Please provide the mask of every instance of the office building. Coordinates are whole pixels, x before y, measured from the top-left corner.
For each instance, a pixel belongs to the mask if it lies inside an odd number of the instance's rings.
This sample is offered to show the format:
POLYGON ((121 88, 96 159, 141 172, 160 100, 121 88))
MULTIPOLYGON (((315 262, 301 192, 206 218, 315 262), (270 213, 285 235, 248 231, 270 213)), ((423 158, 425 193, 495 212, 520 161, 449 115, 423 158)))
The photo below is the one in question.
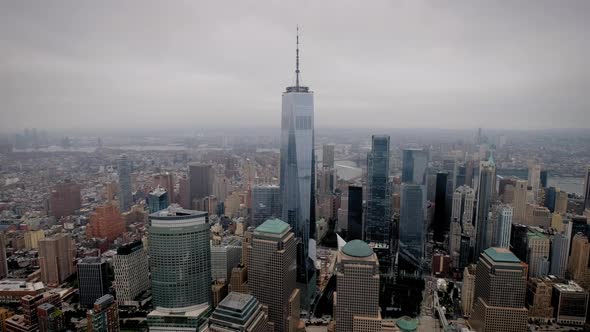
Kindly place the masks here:
POLYGON ((550 242, 548 237, 544 234, 534 229, 530 229, 527 235, 527 262, 529 266, 528 272, 530 277, 539 277, 548 275, 548 266, 543 262, 547 261, 550 253, 550 242))
POLYGON ((268 219, 280 217, 282 212, 281 209, 280 187, 272 185, 260 185, 252 187, 252 221, 250 226, 256 227, 258 226, 268 219))
POLYGON ((117 301, 119 305, 135 305, 139 304, 139 297, 150 288, 149 267, 147 252, 141 240, 123 245, 117 249, 117 254, 113 257, 114 277, 114 286, 116 291, 117 301))
POLYGON ((473 308, 474 299, 475 293, 475 279, 476 267, 475 263, 470 265, 464 268, 462 285, 461 288, 461 303, 462 307, 463 315, 467 317, 471 316, 473 308))
POLYGON ((481 253, 476 270, 474 308, 469 322, 476 332, 496 332, 500 331, 515 332, 521 332, 527 329, 528 312, 525 306, 526 285, 527 279, 526 266, 513 254, 507 248, 498 248, 490 247, 481 253))
POLYGON ((228 289, 229 292, 236 292, 240 293, 249 294, 249 290, 247 282, 248 276, 247 267, 243 264, 239 264, 238 266, 233 268, 228 289))
POLYGON ((552 303, 554 310, 554 315, 558 324, 577 326, 583 326, 586 322, 588 306, 588 292, 573 281, 566 284, 554 284, 553 287, 552 303))
POLYGON ((335 188, 337 179, 336 174, 336 170, 325 166, 318 170, 317 179, 318 183, 317 186, 319 196, 331 195, 335 188))
POLYGON ((538 226, 547 229, 551 226, 552 215, 547 207, 536 205, 538 204, 527 204, 526 211, 527 216, 526 217, 525 224, 531 226, 538 226))
POLYGON ((545 195, 544 206, 548 208, 551 213, 555 213, 555 207, 557 195, 558 188, 552 187, 547 187, 549 188, 545 188, 545 195))
POLYGON ((540 173, 540 184, 541 188, 547 188, 548 175, 548 171, 546 170, 541 170, 540 173))
POLYGON ((516 223, 526 223, 527 201, 527 182, 523 180, 517 180, 515 185, 514 192, 513 209, 514 207, 513 222, 516 223))
POLYGON ((448 250, 452 259, 452 266, 457 268, 460 262, 461 241, 462 231, 461 225, 457 219, 453 219, 450 225, 449 242, 449 246, 448 250))
POLYGON ((170 204, 175 203, 175 197, 176 193, 175 188, 175 182, 174 175, 169 172, 154 175, 153 180, 153 188, 162 187, 167 191, 168 195, 168 203, 170 204))
POLYGON ((539 191, 541 187, 541 175, 540 177, 541 170, 541 166, 538 164, 531 163, 528 167, 528 186, 532 188, 532 190, 534 197, 536 203, 537 200, 539 191))
POLYGON ((529 279, 527 283, 526 306, 528 310, 529 318, 530 319, 536 322, 549 322, 553 317, 552 296, 553 285, 555 280, 547 277, 537 278, 534 277, 529 279))
POLYGON ((82 306, 92 306, 96 300, 109 292, 110 282, 108 275, 108 266, 107 262, 99 257, 86 257, 79 261, 77 265, 78 273, 80 304, 82 306))
POLYGON ((563 231, 554 235, 551 244, 550 274, 555 276, 561 278, 565 277, 565 273, 567 270, 571 237, 572 227, 572 223, 565 223, 563 227, 563 231))
POLYGON ((296 259, 297 251, 297 241, 291 227, 286 223, 278 219, 269 219, 253 231, 248 254, 248 286, 251 294, 268 308, 269 321, 274 324, 274 331, 279 332, 289 332, 288 325, 289 318, 288 312, 284 309, 296 287, 296 275, 297 263, 296 259))
POLYGON ((586 210, 590 209, 590 165, 588 165, 586 171, 585 177, 584 202, 584 209, 586 210))
POLYGON ((389 136, 379 135, 372 135, 372 148, 367 157, 367 209, 365 219, 365 241, 370 242, 390 244, 391 238, 391 203, 389 185, 389 158, 390 140, 389 136))
POLYGON ((167 191, 165 188, 158 186, 153 190, 148 193, 147 202, 150 213, 156 212, 166 208, 169 206, 169 196, 167 191))
POLYGON ((152 300, 155 310, 148 314, 147 320, 150 330, 161 331, 168 329, 181 329, 193 330, 203 328, 206 324, 206 318, 211 310, 211 271, 210 230, 207 212, 183 209, 173 204, 165 209, 149 215, 149 243, 148 250, 149 254, 152 286, 152 300))
POLYGON ((182 209, 175 205, 149 215, 149 252, 152 282, 152 287, 154 307, 175 308, 182 308, 210 302, 211 298, 210 290, 211 276, 211 259, 208 216, 206 212, 182 209))
POLYGON ((38 326, 40 332, 58 332, 66 330, 65 321, 65 316, 63 312, 57 307, 50 303, 43 303, 37 307, 38 326))
POLYGON ((451 220, 458 220, 460 225, 464 225, 467 223, 473 223, 474 209, 475 195, 475 191, 471 188, 467 186, 460 186, 454 191, 453 195, 453 199, 451 216, 451 220))
POLYGON ((559 214, 563 214, 567 213, 568 203, 568 193, 562 190, 557 190, 559 191, 556 191, 554 212, 559 214))
POLYGON ((368 331, 368 329, 354 329, 354 321, 358 319, 362 321, 380 319, 379 294, 379 263, 376 255, 370 247, 364 242, 360 240, 353 240, 344 245, 338 253, 336 263, 336 276, 337 280, 336 287, 335 313, 336 327, 336 331, 348 331, 357 332, 368 331))
POLYGON ((444 239, 445 234, 448 230, 447 220, 446 211, 447 213, 446 200, 447 182, 447 178, 449 174, 445 172, 438 172, 436 176, 436 188, 435 197, 434 216, 432 228, 434 233, 434 240, 441 243, 444 239))
POLYGON ((590 272, 588 266, 589 266, 590 250, 590 244, 587 237, 584 235, 579 233, 574 236, 571 248, 571 252, 568 263, 568 271, 572 279, 581 286, 585 288, 590 287, 590 272))
POLYGON ((39 240, 39 262, 41 273, 41 279, 46 285, 55 287, 62 283, 66 279, 72 275, 75 271, 74 261, 75 253, 75 247, 72 240, 71 235, 62 233, 39 240))
POLYGON ((236 238, 226 238, 220 244, 211 244, 211 270, 212 280, 217 280, 228 283, 231 277, 232 269, 238 266, 242 259, 242 242, 236 238))
POLYGON ((495 213, 497 217, 496 224, 495 239, 494 244, 496 247, 509 248, 510 244, 510 237, 511 233, 513 212, 513 208, 509 205, 502 204, 496 207, 495 213))
POLYGON ((213 182, 214 174, 212 165, 199 163, 191 163, 188 165, 189 185, 190 208, 203 209, 202 202, 203 199, 211 195, 213 191, 213 182))
MULTIPOLYGON (((308 87, 300 85, 299 72, 299 44, 297 35, 296 64, 296 84, 287 88, 282 94, 282 111, 280 149, 280 176, 282 219, 290 225, 299 242, 297 250, 297 281, 302 290, 302 301, 304 308, 309 304, 311 295, 315 292, 315 270, 313 266, 315 259, 315 252, 310 252, 310 248, 315 248, 315 201, 315 164, 314 141, 314 100, 313 93, 308 87)), ((261 298, 257 298, 262 302, 264 302, 261 298)), ((272 315, 268 314, 273 321, 272 315)))
POLYGON ((119 201, 119 210, 125 212, 129 210, 133 204, 133 200, 131 180, 131 174, 133 170, 133 166, 132 162, 126 155, 122 155, 117 161, 119 181, 119 193, 118 197, 119 201))
POLYGON ((90 221, 87 226, 86 232, 87 237, 103 238, 109 241, 114 241, 126 231, 126 223, 117 206, 113 204, 107 204, 102 206, 97 207, 95 211, 90 214, 90 221))
POLYGON ((347 238, 350 242, 350 240, 359 239, 363 239, 363 196, 362 187, 358 186, 348 186, 348 195, 347 222, 347 238))
POLYGON ((334 156, 335 156, 334 151, 335 146, 330 144, 324 144, 322 150, 323 154, 322 165, 325 167, 333 168, 335 167, 334 156))
POLYGON ((0 232, 0 279, 3 279, 7 277, 9 272, 7 261, 6 250, 6 237, 4 233, 5 232, 0 232))
POLYGON ((97 299, 93 304, 93 308, 87 312, 87 332, 116 332, 120 331, 118 310, 118 306, 112 295, 107 294, 97 299))
POLYGON ((426 150, 420 149, 403 149, 402 172, 402 183, 410 183, 422 185, 426 185, 426 170, 428 166, 428 154, 426 150))
POLYGON ((74 214, 76 210, 81 209, 81 200, 80 185, 70 181, 66 181, 55 185, 52 189, 49 196, 49 205, 50 215, 56 217, 57 219, 74 214))
POLYGON ((254 296, 240 293, 232 292, 223 299, 216 308, 209 319, 209 330, 212 332, 265 332, 270 331, 267 311, 259 301, 254 296))
POLYGON ((490 207, 492 200, 493 189, 496 173, 495 168, 495 164, 491 156, 488 162, 480 162, 479 178, 478 182, 476 219, 475 223, 476 235, 476 249, 475 254, 479 255, 482 251, 491 246, 492 242, 490 228, 491 226, 488 221, 490 207))
POLYGON ((401 200, 400 223, 399 232, 400 230, 400 242, 404 244, 417 260, 421 260, 424 254, 424 233, 425 227, 424 223, 425 215, 424 209, 425 205, 424 200, 423 186, 415 184, 402 184, 401 200))

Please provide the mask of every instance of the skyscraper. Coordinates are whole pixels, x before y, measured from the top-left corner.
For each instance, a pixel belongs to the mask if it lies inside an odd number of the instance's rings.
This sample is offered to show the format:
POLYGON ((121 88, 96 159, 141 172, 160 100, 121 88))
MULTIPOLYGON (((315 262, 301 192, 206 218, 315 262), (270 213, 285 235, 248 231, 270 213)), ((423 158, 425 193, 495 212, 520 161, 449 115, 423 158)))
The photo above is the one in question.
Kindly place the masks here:
POLYGON ((347 238, 350 242, 350 240, 358 239, 362 239, 362 229, 363 225, 362 221, 363 215, 363 198, 362 187, 358 186, 348 186, 348 209, 347 220, 348 224, 347 231, 347 238))
POLYGON ((367 157, 367 207, 365 221, 364 240, 370 242, 381 243, 391 245, 391 233, 392 229, 391 212, 391 202, 389 186, 389 160, 390 140, 389 136, 383 135, 372 135, 372 148, 367 157))
POLYGON ((364 332, 371 331, 371 323, 380 319, 379 294, 379 263, 376 255, 370 247, 364 242, 360 240, 354 240, 349 242, 338 252, 336 260, 337 272, 335 316, 336 324, 336 331, 364 332))
POLYGON ((212 165, 199 163, 190 163, 188 167, 189 179, 189 195, 191 208, 203 209, 202 204, 202 199, 212 194, 213 188, 213 177, 214 177, 212 165))
POLYGON ((425 177, 428 164, 428 153, 422 149, 403 149, 402 172, 402 182, 404 183, 425 184, 426 180, 425 177))
POLYGON ((255 229, 250 243, 248 257, 248 284, 251 294, 263 304, 268 306, 269 321, 274 324, 274 331, 279 332, 288 332, 288 312, 285 307, 296 288, 296 275, 297 263, 296 259, 297 251, 296 239, 291 227, 286 223, 278 219, 269 219, 255 229))
POLYGON ((77 264, 79 286, 80 304, 82 306, 92 306, 97 299, 108 293, 110 285, 108 274, 108 267, 107 262, 99 257, 85 257, 77 264))
POLYGON ((568 271, 572 279, 583 287, 590 287, 590 272, 588 267, 590 256, 590 244, 587 237, 585 235, 578 233, 573 237, 571 252, 568 263, 568 271))
POLYGON ((526 223, 527 194, 527 182, 523 180, 517 180, 515 185, 514 192, 514 196, 513 205, 514 209, 513 220, 514 223, 526 223))
POLYGON ((169 198, 168 191, 164 188, 159 186, 148 193, 147 202, 150 213, 153 213, 163 209, 167 208, 169 204, 169 198))
POLYGON ((150 262, 154 311, 148 315, 148 324, 150 329, 158 327, 167 327, 200 328, 206 324, 206 317, 211 309, 211 273, 210 232, 207 212, 182 209, 177 206, 173 205, 165 209, 149 215, 149 228, 148 247, 150 262))
POLYGON ((41 268, 41 280, 46 284, 53 286, 57 286, 70 276, 75 272, 74 260, 75 250, 71 236, 72 235, 62 233, 39 240, 39 264, 41 268))
MULTIPOLYGON (((280 152, 280 180, 282 207, 282 219, 291 226, 299 243, 297 253, 297 282, 304 288, 308 286, 314 288, 315 282, 315 269, 311 260, 315 260, 315 253, 310 253, 310 247, 315 248, 311 241, 315 242, 315 180, 314 125, 314 103, 313 94, 308 87, 300 85, 299 68, 299 38, 297 34, 296 65, 296 81, 295 86, 287 87, 282 97, 281 145, 280 152)), ((308 303, 310 294, 306 291, 301 295, 304 305, 308 303)))
POLYGON ((495 229, 494 246, 504 248, 509 248, 510 244, 510 237, 512 225, 513 209, 510 205, 504 205, 504 204, 496 207, 495 213, 497 217, 496 226, 495 224, 496 231, 495 229))
POLYGON ((334 145, 328 144, 324 144, 323 147, 323 154, 322 165, 325 167, 334 168, 334 145))
POLYGON ((153 186, 157 188, 159 186, 165 189, 168 193, 168 199, 170 204, 175 202, 175 194, 176 196, 175 187, 175 182, 173 174, 168 172, 163 173, 154 175, 153 180, 153 186))
POLYGON ((424 221, 425 217, 424 208, 424 201, 423 186, 415 184, 402 184, 400 220, 400 240, 417 259, 421 259, 424 253, 424 221))
POLYGON ((131 180, 131 175, 133 167, 132 162, 126 155, 122 155, 118 160, 119 191, 119 209, 124 212, 128 211, 131 207, 133 203, 132 191, 131 180))
POLYGON ((488 218, 492 197, 494 180, 496 172, 495 171, 495 165, 491 157, 489 161, 480 163, 480 169, 477 194, 477 207, 475 229, 476 227, 476 249, 475 254, 479 255, 482 251, 491 246, 492 242, 490 235, 491 233, 489 227, 488 218))
POLYGON ((521 332, 527 329, 528 312, 525 306, 526 284, 527 280, 526 271, 526 266, 506 248, 497 248, 491 247, 482 252, 477 265, 475 283, 475 298, 472 315, 469 321, 472 327, 478 332, 495 332, 499 331, 512 332, 521 332))
POLYGON ((280 187, 272 185, 260 185, 252 187, 252 221, 250 226, 256 227, 258 226, 268 219, 273 218, 280 217, 282 212, 281 208, 280 187))
POLYGON ((149 268, 147 252, 141 241, 136 241, 122 246, 117 249, 117 253, 113 258, 114 276, 115 284, 114 282, 117 298, 117 302, 122 305, 130 305, 135 304, 138 296, 150 288, 149 268))
POLYGON ((7 277, 9 272, 7 263, 6 250, 6 237, 4 233, 5 232, 0 232, 0 279, 3 279, 7 277))
POLYGON ((527 235, 527 244, 528 248, 527 261, 529 268, 528 272, 530 277, 539 277, 548 275, 548 266, 543 262, 548 261, 550 252, 550 241, 546 235, 536 230, 530 230, 527 235))
POLYGON ((434 232, 434 240, 440 242, 444 241, 444 236, 448 229, 446 214, 447 209, 446 204, 447 178, 449 174, 445 172, 438 172, 436 176, 436 184, 435 205, 434 216, 432 228, 434 232))
POLYGON ((564 228, 563 232, 554 235, 551 244, 550 274, 561 278, 565 277, 565 273, 567 270, 570 244, 572 228, 572 222, 564 223, 564 228))
POLYGON ((538 195, 539 190, 541 187, 541 166, 538 164, 531 163, 528 167, 528 186, 532 187, 533 194, 535 198, 535 202, 536 202, 538 195))
POLYGON ((451 216, 451 220, 457 220, 462 225, 469 223, 473 223, 474 210, 475 196, 475 191, 471 188, 467 186, 459 186, 455 191, 453 195, 452 211, 451 216))
POLYGON ((210 302, 210 288, 211 276, 209 230, 208 216, 206 212, 181 209, 175 206, 170 206, 169 208, 149 215, 149 251, 154 307, 177 308, 191 306, 210 302))

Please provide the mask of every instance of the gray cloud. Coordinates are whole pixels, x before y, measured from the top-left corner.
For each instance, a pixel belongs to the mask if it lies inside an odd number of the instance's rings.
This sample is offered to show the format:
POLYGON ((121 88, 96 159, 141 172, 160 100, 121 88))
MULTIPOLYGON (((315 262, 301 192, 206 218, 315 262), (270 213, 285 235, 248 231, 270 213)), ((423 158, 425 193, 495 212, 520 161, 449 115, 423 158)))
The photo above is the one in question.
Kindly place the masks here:
POLYGON ((589 39, 590 1, 421 1, 244 1, 19 1, 0 1, 0 130, 30 126, 56 128, 79 127, 142 127, 269 126, 279 126, 281 92, 294 81, 294 29, 297 23, 302 27, 302 77, 316 94, 316 127, 499 127, 508 128, 589 127, 590 45, 589 39))

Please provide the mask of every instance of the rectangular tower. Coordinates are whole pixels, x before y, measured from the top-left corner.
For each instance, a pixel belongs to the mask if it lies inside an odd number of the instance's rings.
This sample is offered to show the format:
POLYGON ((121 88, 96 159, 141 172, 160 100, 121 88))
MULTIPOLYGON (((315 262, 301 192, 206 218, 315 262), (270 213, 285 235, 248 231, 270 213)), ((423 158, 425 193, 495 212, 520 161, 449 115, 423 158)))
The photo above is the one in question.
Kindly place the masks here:
POLYGON ((132 191, 131 180, 131 175, 133 167, 132 162, 126 155, 122 155, 117 161, 119 181, 119 207, 120 211, 124 212, 128 211, 131 207, 133 203, 132 191))
POLYGON ((389 186, 389 163, 390 137, 386 135, 372 135, 372 148, 367 157, 367 206, 364 231, 364 240, 368 242, 381 243, 391 245, 391 202, 389 186))

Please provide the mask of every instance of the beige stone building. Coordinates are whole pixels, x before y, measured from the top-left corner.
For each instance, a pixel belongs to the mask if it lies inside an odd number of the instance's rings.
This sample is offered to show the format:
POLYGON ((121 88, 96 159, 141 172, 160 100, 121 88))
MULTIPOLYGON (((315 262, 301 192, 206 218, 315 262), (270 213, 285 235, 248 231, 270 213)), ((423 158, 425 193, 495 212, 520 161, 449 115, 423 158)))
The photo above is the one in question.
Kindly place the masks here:
POLYGON ((72 235, 62 233, 39 240, 39 264, 41 268, 41 279, 47 286, 56 286, 62 283, 67 278, 73 274, 76 270, 74 265, 75 249, 71 236, 72 235))

